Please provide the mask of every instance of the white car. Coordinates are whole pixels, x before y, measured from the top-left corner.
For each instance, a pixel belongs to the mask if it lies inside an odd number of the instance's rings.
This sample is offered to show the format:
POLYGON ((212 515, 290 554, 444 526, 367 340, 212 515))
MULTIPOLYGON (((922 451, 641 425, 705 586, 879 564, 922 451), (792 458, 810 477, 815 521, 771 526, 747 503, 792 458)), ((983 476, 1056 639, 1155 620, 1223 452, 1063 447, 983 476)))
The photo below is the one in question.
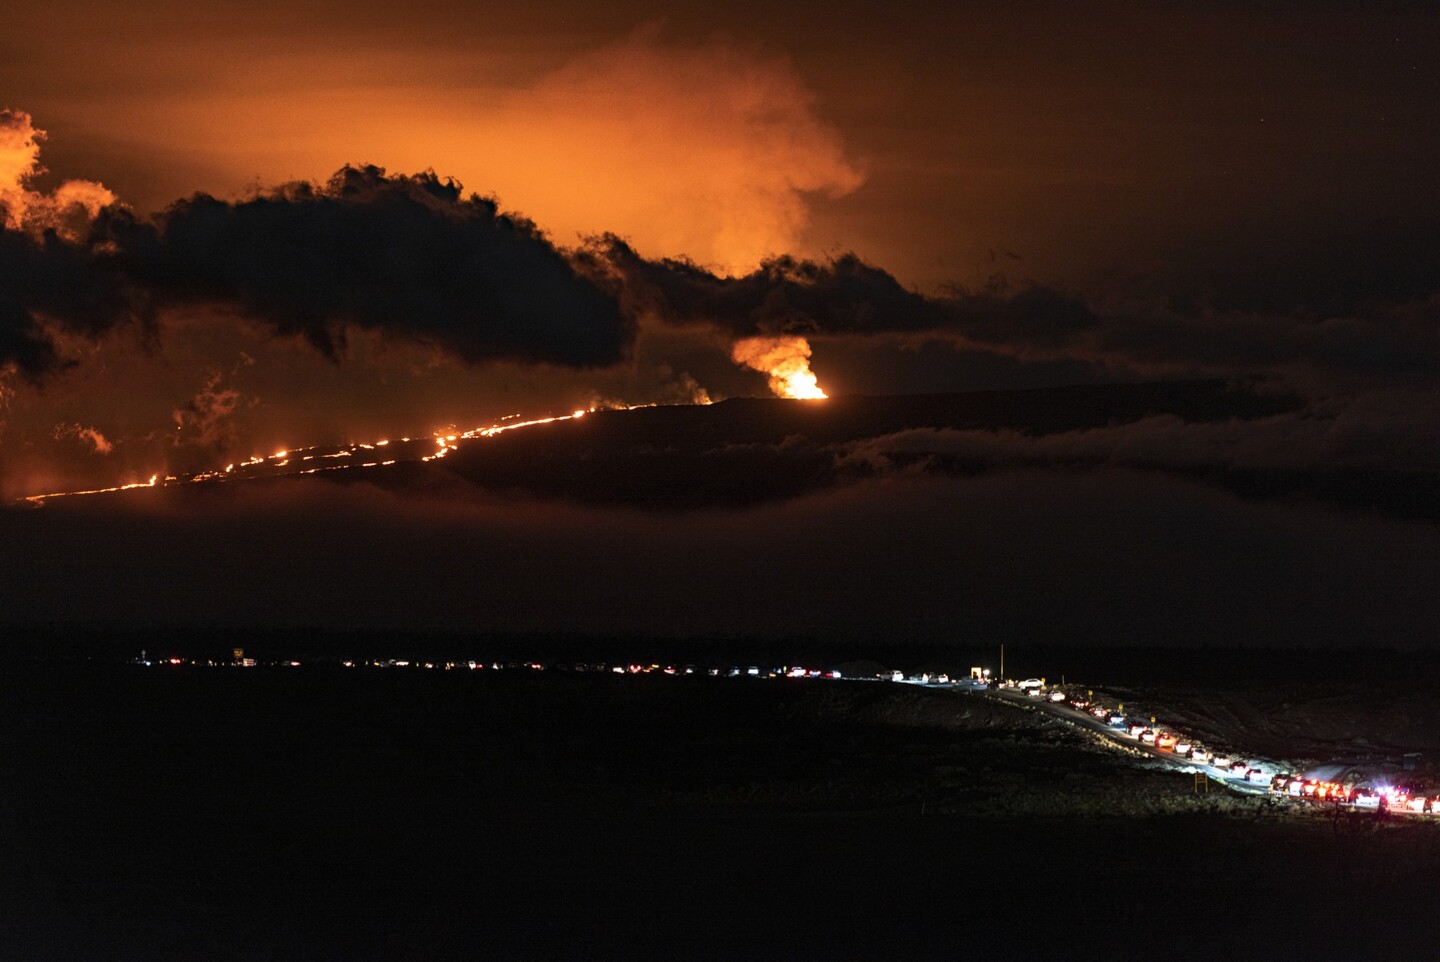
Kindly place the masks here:
POLYGON ((1209 762, 1213 757, 1209 751, 1202 747, 1197 745, 1192 747, 1189 758, 1198 763, 1205 764, 1209 762))
POLYGON ((1376 809, 1380 806, 1381 796, 1375 789, 1367 788, 1357 788, 1351 798, 1351 803, 1355 808, 1368 809, 1376 809))
POLYGON ((1150 744, 1154 744, 1156 740, 1156 733, 1152 730, 1147 728, 1139 734, 1139 738, 1142 743, 1150 744))
POLYGON ((1054 691, 1049 694, 1049 700, 1052 702, 1063 702, 1066 697, 1064 693, 1060 691, 1054 691))

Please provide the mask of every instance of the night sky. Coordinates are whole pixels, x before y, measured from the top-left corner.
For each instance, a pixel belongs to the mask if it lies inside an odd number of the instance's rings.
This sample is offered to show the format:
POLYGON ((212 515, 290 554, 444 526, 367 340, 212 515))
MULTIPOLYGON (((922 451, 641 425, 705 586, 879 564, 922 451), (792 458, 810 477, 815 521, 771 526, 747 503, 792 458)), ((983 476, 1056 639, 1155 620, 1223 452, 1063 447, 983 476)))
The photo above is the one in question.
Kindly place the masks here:
MULTIPOLYGON (((826 481, 740 503, 685 502, 640 478, 620 504, 571 489, 489 488, 458 474, 441 483, 231 483, 203 493, 159 489, 0 508, 0 617, 5 623, 196 624, 672 633, 1140 643, 1433 646, 1440 626, 1432 596, 1440 564, 1440 190, 1440 21, 1429 4, 1228 3, 584 4, 148 3, 141 9, 64 0, 9 12, 0 62, 0 497, 15 498, 203 472, 289 448, 461 431, 514 415, 772 395, 774 350, 809 368, 831 398, 1207 379, 1270 401, 1241 418, 1224 409, 1053 428, 1032 421, 959 427, 903 422, 826 447, 788 436, 763 442, 787 459, 831 458, 826 481)), ((734 462, 738 440, 696 455, 734 462)))

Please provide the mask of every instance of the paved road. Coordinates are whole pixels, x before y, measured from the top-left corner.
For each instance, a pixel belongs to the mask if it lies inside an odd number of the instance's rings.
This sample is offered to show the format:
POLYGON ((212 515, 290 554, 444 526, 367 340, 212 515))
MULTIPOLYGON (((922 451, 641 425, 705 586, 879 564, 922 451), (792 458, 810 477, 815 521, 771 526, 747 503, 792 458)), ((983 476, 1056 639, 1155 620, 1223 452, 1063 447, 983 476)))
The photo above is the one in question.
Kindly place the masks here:
MULTIPOLYGON (((1001 688, 982 692, 972 692, 1013 706, 1047 712, 1072 724, 1099 734, 1116 745, 1136 750, 1173 769, 1191 773, 1201 772, 1239 794, 1270 796, 1269 784, 1257 784, 1234 777, 1229 771, 1198 763, 1130 737, 1122 730, 1114 728, 1087 712, 1077 710, 1065 702, 1050 702, 1047 698, 1033 697, 1014 689, 1001 688)), ((1273 796, 1288 803, 1305 805, 1330 804, 1327 800, 1285 795, 1273 796)), ((1429 818, 1440 815, 1440 807, 1434 814, 1414 812, 1402 806, 1391 809, 1388 814, 1429 818)), ((1359 811, 1373 810, 1356 807, 1359 811)))
POLYGON ((1268 786, 1256 784, 1234 778, 1230 773, 1207 765, 1201 765, 1173 753, 1129 737, 1123 731, 1114 728, 1087 712, 1076 710, 1064 702, 1054 703, 1045 698, 1035 698, 1011 689, 998 689, 985 692, 985 696, 1010 704, 1048 712, 1068 722, 1104 735, 1119 745, 1138 750, 1174 769, 1189 772, 1201 772, 1232 789, 1242 793, 1264 795, 1268 794, 1268 786))

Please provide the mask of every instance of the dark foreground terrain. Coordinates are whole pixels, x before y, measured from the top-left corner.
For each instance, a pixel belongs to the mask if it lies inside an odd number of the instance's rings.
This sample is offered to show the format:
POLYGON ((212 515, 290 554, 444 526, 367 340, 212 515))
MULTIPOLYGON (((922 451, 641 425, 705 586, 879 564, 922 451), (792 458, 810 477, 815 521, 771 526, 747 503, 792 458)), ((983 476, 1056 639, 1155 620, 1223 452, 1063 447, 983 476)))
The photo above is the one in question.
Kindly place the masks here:
POLYGON ((1430 958, 1440 940, 1433 902, 1440 880, 1440 826, 1430 822, 1287 812, 1268 800, 1194 794, 1189 776, 1140 767, 1051 718, 970 696, 870 684, 526 672, 83 668, 34 665, 3 674, 3 771, 0 780, 0 959, 155 960, 958 958, 1430 958))

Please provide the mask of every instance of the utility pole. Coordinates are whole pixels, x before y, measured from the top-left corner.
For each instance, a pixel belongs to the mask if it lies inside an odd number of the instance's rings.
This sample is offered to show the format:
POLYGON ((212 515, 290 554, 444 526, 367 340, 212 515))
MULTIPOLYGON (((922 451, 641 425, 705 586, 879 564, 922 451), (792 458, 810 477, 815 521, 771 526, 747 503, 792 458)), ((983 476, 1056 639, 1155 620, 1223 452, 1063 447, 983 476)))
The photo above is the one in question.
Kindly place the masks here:
POLYGON ((1000 646, 1000 669, 999 676, 1002 683, 1005 677, 1004 658, 1004 645, 1003 642, 1000 646))

